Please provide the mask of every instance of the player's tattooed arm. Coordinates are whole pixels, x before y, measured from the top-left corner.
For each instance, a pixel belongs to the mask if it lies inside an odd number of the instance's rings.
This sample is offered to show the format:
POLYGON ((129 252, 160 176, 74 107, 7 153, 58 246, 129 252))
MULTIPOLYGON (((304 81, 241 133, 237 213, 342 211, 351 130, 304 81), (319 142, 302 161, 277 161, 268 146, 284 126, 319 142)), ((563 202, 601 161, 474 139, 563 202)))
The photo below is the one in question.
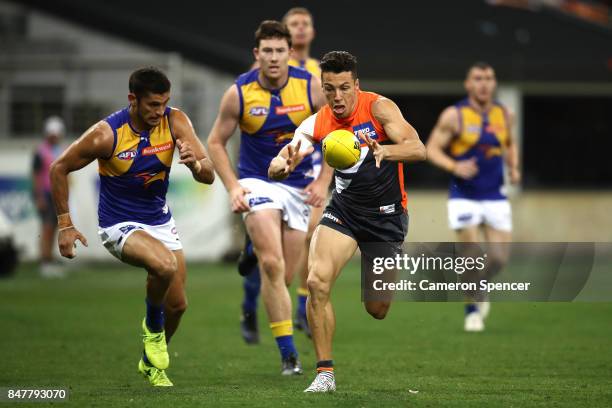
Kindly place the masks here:
POLYGON ((507 144, 505 150, 505 158, 506 164, 508 168, 510 181, 512 184, 516 184, 520 183, 521 179, 521 174, 519 164, 519 160, 518 149, 514 135, 513 131, 515 122, 515 116, 512 111, 508 111, 507 115, 508 125, 508 135, 507 144))
POLYGON ((100 121, 87 130, 83 135, 69 146, 51 166, 50 173, 52 193, 58 219, 58 244, 61 255, 72 259, 75 255, 74 249, 77 238, 87 247, 87 240, 74 226, 70 216, 68 204, 69 191, 68 186, 68 174, 78 170, 95 160, 109 158, 112 154, 114 139, 114 134, 109 124, 104 121, 100 121))
POLYGON ((197 136, 190 120, 186 114, 179 110, 173 108, 170 117, 170 121, 178 150, 180 159, 179 163, 184 164, 190 169, 196 181, 207 184, 212 184, 215 177, 213 164, 208 157, 205 148, 197 136))
POLYGON ((451 173, 460 178, 469 179, 474 177, 478 172, 478 168, 474 159, 456 161, 447 154, 446 150, 453 137, 459 133, 459 115, 457 109, 452 106, 446 108, 441 114, 427 142, 427 157, 430 162, 436 166, 451 173))
POLYGON ((219 112, 208 139, 208 145, 209 153, 214 165, 215 171, 217 172, 230 195, 232 212, 243 212, 251 210, 246 201, 245 196, 250 191, 239 184, 238 180, 229 157, 226 146, 228 141, 234 133, 238 125, 240 118, 240 103, 237 85, 232 85, 226 92, 221 100, 219 112))
POLYGON ((380 145, 374 140, 368 140, 367 135, 363 135, 370 149, 373 149, 378 167, 382 160, 400 161, 407 162, 426 160, 426 150, 418 135, 417 131, 405 120, 399 108, 392 100, 385 98, 380 98, 372 104, 372 113, 384 128, 386 135, 395 143, 392 145, 380 145))

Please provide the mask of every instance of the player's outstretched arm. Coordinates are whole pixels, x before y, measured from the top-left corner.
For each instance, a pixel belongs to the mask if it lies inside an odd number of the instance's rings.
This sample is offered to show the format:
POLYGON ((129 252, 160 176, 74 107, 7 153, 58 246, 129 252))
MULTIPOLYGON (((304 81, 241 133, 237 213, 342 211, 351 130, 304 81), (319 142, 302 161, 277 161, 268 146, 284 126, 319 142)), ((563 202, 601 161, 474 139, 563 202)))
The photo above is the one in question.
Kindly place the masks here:
POLYGON ((270 163, 268 171, 268 178, 278 181, 286 179, 295 169, 307 155, 311 154, 314 150, 313 143, 313 139, 309 132, 304 129, 307 127, 313 127, 314 115, 303 121, 301 125, 296 130, 293 138, 291 142, 282 148, 278 155, 270 163))
POLYGON ((469 160, 456 161, 448 155, 445 151, 452 139, 459 131, 459 120, 457 108, 451 106, 445 109, 441 114, 427 142, 427 157, 430 162, 436 166, 453 174, 458 177, 469 179, 475 176, 478 172, 478 167, 473 159, 469 160))
POLYGON ((396 144, 383 146, 365 136, 366 142, 373 151, 378 167, 382 160, 400 161, 407 162, 426 160, 426 150, 418 135, 417 131, 405 120, 400 110, 394 102, 386 98, 379 98, 372 106, 372 113, 384 128, 386 135, 396 144))
POLYGON ((216 171, 219 175, 230 196, 232 212, 244 212, 250 209, 244 197, 250 191, 240 185, 231 163, 226 147, 228 141, 235 131, 240 119, 240 104, 237 86, 233 84, 226 92, 221 100, 219 112, 216 119, 208 139, 208 149, 216 171))
POLYGON ((52 193, 58 219, 58 244, 61 255, 68 258, 75 257, 74 247, 77 239, 87 246, 87 240, 75 227, 72 223, 68 206, 68 174, 82 168, 97 158, 108 158, 112 154, 114 139, 113 131, 106 122, 100 121, 85 132, 81 137, 71 144, 51 166, 50 173, 52 193))
POLYGON ((205 148, 197 136, 190 120, 184 112, 173 108, 170 115, 170 121, 174 135, 176 139, 176 144, 179 151, 180 160, 179 163, 184 164, 190 169, 196 181, 207 184, 212 184, 215 177, 213 164, 207 156, 205 148))

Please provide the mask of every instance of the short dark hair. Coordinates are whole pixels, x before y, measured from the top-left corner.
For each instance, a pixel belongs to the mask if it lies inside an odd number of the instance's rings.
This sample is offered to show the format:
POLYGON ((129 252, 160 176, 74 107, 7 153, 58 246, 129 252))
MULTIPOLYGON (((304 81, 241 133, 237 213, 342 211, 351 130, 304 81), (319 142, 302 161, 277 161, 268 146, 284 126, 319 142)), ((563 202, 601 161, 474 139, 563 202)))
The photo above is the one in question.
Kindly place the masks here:
POLYGON ((492 65, 486 62, 482 61, 478 61, 473 63, 469 66, 469 67, 466 72, 466 76, 467 78, 472 70, 473 69, 480 69, 482 70, 493 69, 492 65))
POLYGON ((159 69, 155 67, 145 67, 136 70, 130 75, 129 82, 129 92, 135 94, 137 98, 145 96, 150 93, 157 94, 162 94, 170 91, 171 83, 165 74, 159 69))
POLYGON ((255 46, 259 49, 260 41, 264 39, 270 39, 274 38, 279 39, 285 39, 287 42, 290 49, 292 44, 291 40, 291 36, 285 24, 278 21, 272 20, 266 20, 261 22, 255 33, 255 46))
POLYGON ((339 73, 344 72, 351 72, 354 80, 357 78, 357 60, 355 56, 345 51, 332 51, 325 54, 321 60, 320 67, 322 73, 327 72, 339 73))
POLYGON ((282 22, 284 24, 286 24, 289 17, 290 17, 297 14, 305 15, 309 16, 312 22, 314 23, 314 20, 312 14, 307 8, 303 7, 293 7, 287 11, 283 17, 282 22))

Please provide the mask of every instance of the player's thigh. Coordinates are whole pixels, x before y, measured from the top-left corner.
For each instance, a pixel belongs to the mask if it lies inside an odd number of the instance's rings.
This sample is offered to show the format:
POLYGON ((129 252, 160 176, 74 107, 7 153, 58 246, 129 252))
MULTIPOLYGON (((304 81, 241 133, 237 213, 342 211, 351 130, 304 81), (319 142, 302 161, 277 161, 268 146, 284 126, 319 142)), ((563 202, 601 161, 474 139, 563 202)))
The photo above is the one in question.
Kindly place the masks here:
POLYGON ((263 209, 258 211, 254 211, 248 214, 245 219, 246 228, 252 242, 259 261, 262 265, 264 270, 269 271, 272 263, 283 262, 282 239, 282 233, 281 229, 282 225, 281 215, 281 211, 276 209, 263 209))
POLYGON ((477 226, 472 226, 460 228, 455 230, 456 237, 458 242, 465 243, 475 243, 480 241, 480 226, 476 225, 477 226))
POLYGON ((310 216, 308 228, 308 235, 306 239, 311 240, 315 230, 317 227, 322 217, 323 211, 324 213, 325 206, 320 206, 322 207, 311 207, 311 211, 310 216))
POLYGON ((511 250, 512 235, 510 231, 496 229, 490 226, 486 225, 484 229, 486 239, 488 244, 487 246, 488 262, 491 263, 497 263, 498 265, 502 265, 506 264, 510 256, 511 250))
POLYGON ((177 266, 176 259, 173 253, 160 241, 152 236, 144 230, 137 230, 130 234, 126 240, 122 250, 121 257, 122 261, 131 265, 139 267, 143 267, 149 270, 166 272, 170 273, 175 271, 177 266))
POLYGON ((306 232, 299 230, 290 228, 286 223, 283 223, 282 230, 282 239, 283 255, 285 263, 286 275, 286 280, 289 285, 298 267, 303 265, 304 258, 306 255, 306 250, 305 246, 307 234, 306 232))
POLYGON ((333 285, 341 270, 352 257, 356 250, 358 245, 356 240, 352 237, 327 226, 323 225, 319 225, 315 230, 310 246, 308 261, 308 282, 309 288, 318 284, 329 286, 333 285))
POLYGON ((183 250, 172 251, 176 259, 177 265, 177 271, 173 278, 168 290, 165 303, 166 307, 174 311, 184 311, 187 307, 187 301, 185 292, 186 274, 186 263, 183 250))

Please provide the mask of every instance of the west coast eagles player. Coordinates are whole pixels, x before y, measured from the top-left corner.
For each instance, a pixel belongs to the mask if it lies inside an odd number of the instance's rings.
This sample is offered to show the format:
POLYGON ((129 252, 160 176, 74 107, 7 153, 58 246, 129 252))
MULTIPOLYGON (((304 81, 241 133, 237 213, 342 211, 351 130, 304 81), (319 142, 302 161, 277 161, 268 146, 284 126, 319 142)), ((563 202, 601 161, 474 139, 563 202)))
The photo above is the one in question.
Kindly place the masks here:
MULTIPOLYGON (((427 143, 428 159, 435 165, 452 174, 448 204, 448 218, 450 226, 456 233, 457 241, 469 243, 479 242, 481 231, 486 241, 502 244, 489 246, 485 274, 479 278, 490 279, 502 268, 508 257, 508 244, 511 240, 512 222, 510 205, 502 189, 504 182, 504 158, 508 168, 510 183, 515 184, 520 182, 520 176, 517 148, 512 134, 513 116, 508 109, 494 99, 496 80, 494 69, 488 64, 480 62, 472 65, 469 69, 464 83, 468 96, 442 112, 427 143)), ((488 314, 489 304, 480 293, 467 293, 464 327, 465 331, 483 331, 485 318, 488 314)), ((463 279, 480 279, 472 274, 464 274, 463 279)))
MULTIPOLYGON (((324 103, 319 80, 304 70, 288 66, 291 38, 284 24, 276 21, 263 21, 256 32, 254 54, 259 67, 241 75, 226 92, 221 102, 219 113, 209 137, 209 150, 216 169, 230 195, 232 211, 244 214, 244 221, 261 269, 262 295, 272 331, 281 355, 283 375, 301 374, 302 370, 293 340, 293 327, 291 317, 291 302, 287 286, 303 254, 310 212, 309 201, 316 199, 320 206, 325 197, 306 196, 304 189, 313 182, 311 161, 305 160, 292 175, 282 182, 274 182, 268 179, 267 171, 269 162, 290 141, 297 126, 324 103), (238 125, 241 131, 240 153, 237 176, 234 172, 225 145, 238 125)), ((331 176, 331 168, 321 173, 319 180, 327 185, 331 176)))
MULTIPOLYGON (((305 120, 296 131, 293 141, 270 162, 269 176, 274 179, 289 178, 313 150, 313 143, 318 143, 331 132, 338 129, 347 129, 362 138, 361 158, 352 168, 335 171, 336 188, 319 224, 316 228, 310 248, 308 284, 309 294, 307 305, 308 318, 317 359, 317 376, 305 392, 327 392, 336 390, 332 352, 332 341, 335 330, 335 318, 330 298, 331 290, 342 269, 359 247, 367 258, 372 256, 371 244, 381 244, 393 253, 397 253, 407 233, 408 221, 406 209, 407 199, 404 187, 404 162, 425 160, 425 149, 414 128, 407 122, 394 102, 377 94, 360 90, 355 57, 344 51, 334 51, 326 54, 321 60, 322 84, 327 103, 319 112, 305 120)), ((375 319, 384 319, 390 306, 389 300, 365 300, 365 308, 375 319)))
POLYGON ((212 163, 207 159, 205 149, 197 137, 187 115, 177 109, 168 106, 170 95, 170 82, 161 70, 152 67, 135 70, 129 78, 129 106, 114 113, 91 127, 53 163, 51 173, 52 191, 58 218, 58 242, 61 255, 68 258, 75 257, 74 247, 77 239, 87 246, 87 240, 72 223, 68 208, 68 174, 82 168, 95 160, 99 161, 100 191, 98 214, 100 239, 109 252, 123 262, 147 270, 146 299, 146 316, 142 323, 144 351, 137 369, 155 386, 173 386, 164 371, 169 365, 167 343, 176 331, 187 304, 184 287, 186 275, 185 259, 172 215, 166 203, 166 195, 174 150, 178 147, 180 159, 191 171, 195 180, 210 185, 214 179, 212 163))
MULTIPOLYGON (((315 31, 313 23, 313 17, 308 9, 301 7, 294 7, 287 11, 282 21, 287 27, 291 36, 292 44, 290 54, 289 65, 303 69, 309 72, 313 77, 320 78, 319 61, 310 55, 311 44, 315 37, 315 31)), ((256 316, 257 301, 260 285, 260 276, 255 255, 250 240, 247 234, 245 247, 239 260, 238 267, 240 274, 244 276, 244 298, 242 304, 241 330, 244 340, 249 344, 254 344, 260 341, 256 316)), ((306 255, 297 269, 299 280, 299 286, 297 290, 297 301, 295 313, 295 329, 303 330, 308 337, 310 336, 306 313, 306 301, 308 294, 306 283, 307 275, 307 258, 310 241, 315 228, 321 218, 325 205, 314 205, 314 200, 309 200, 311 211, 305 249, 306 255)), ((321 144, 316 144, 312 155, 313 173, 314 182, 305 188, 306 192, 314 198, 321 196, 326 197, 329 185, 322 184, 318 178, 322 167, 322 159, 321 144)), ((259 67, 256 62, 254 68, 259 67)))

